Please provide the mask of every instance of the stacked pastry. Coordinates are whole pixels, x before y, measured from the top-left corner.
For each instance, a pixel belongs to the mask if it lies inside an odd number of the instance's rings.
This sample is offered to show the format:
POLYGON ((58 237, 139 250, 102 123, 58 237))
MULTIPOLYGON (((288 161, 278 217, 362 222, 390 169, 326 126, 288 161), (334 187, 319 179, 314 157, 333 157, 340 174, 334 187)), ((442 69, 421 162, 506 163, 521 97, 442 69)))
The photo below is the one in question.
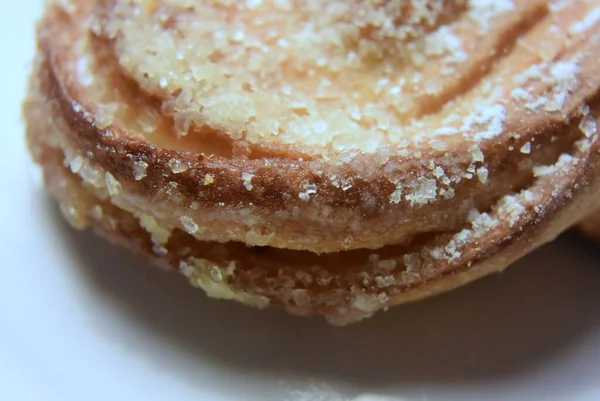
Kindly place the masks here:
POLYGON ((45 182, 69 222, 77 228, 90 228, 111 241, 148 257, 166 269, 180 272, 210 296, 235 300, 259 307, 278 306, 298 315, 320 314, 336 325, 357 321, 390 306, 445 291, 501 269, 578 221, 600 200, 600 157, 597 127, 600 110, 597 56, 600 52, 600 1, 354 0, 105 0, 71 1, 51 1, 38 27, 39 48, 24 110, 30 151, 45 173, 45 182))

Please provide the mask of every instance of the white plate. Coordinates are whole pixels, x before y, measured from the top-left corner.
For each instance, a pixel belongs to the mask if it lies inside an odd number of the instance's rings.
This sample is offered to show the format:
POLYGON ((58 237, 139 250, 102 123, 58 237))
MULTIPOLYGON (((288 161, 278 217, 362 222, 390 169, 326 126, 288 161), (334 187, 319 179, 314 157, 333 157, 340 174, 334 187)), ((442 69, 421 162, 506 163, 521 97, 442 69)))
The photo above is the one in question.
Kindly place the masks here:
POLYGON ((3 1, 0 10, 1 99, 0 120, 3 146, 0 156, 2 179, 0 246, 2 253, 0 291, 0 400, 74 400, 282 400, 286 401, 393 400, 600 400, 600 249, 576 236, 565 237, 530 256, 505 272, 447 295, 417 304, 396 308, 363 323, 343 329, 333 328, 318 320, 289 317, 278 311, 258 311, 227 302, 210 300, 176 276, 164 274, 87 233, 74 232, 61 221, 54 205, 31 177, 31 167, 23 144, 19 110, 33 44, 33 21, 41 7, 36 0, 3 1))

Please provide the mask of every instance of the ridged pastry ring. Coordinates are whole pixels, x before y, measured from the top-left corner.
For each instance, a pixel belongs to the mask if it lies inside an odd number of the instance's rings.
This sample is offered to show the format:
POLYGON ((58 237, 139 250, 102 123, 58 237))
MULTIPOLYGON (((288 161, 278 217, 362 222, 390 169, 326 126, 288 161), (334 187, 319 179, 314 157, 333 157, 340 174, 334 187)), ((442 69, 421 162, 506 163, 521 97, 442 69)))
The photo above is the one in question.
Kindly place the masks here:
POLYGON ((599 109, 600 0, 543 1, 537 0, 467 1, 205 0, 51 1, 38 27, 38 50, 24 111, 29 146, 66 218, 77 228, 89 227, 113 242, 149 257, 166 269, 180 271, 210 295, 262 307, 273 304, 299 315, 318 314, 337 324, 357 321, 387 307, 445 291, 506 267, 511 262, 551 239, 589 213, 600 200, 598 124, 599 109))

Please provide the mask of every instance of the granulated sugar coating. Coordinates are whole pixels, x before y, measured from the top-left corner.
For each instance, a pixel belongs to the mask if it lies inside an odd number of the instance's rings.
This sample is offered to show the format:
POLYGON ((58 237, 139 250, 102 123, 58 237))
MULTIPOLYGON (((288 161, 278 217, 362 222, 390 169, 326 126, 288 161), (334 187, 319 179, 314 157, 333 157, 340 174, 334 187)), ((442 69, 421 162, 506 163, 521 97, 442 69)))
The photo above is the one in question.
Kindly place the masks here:
POLYGON ((49 191, 58 199, 65 217, 77 228, 89 227, 118 244, 145 255, 166 269, 179 272, 210 296, 235 300, 258 307, 278 306, 298 315, 320 314, 336 325, 354 322, 388 307, 446 291, 501 269, 570 226, 600 199, 598 126, 600 77, 596 70, 600 44, 600 0, 424 0, 251 0, 109 0, 88 2, 50 1, 38 31, 39 48, 25 108, 28 142, 36 161, 43 166, 49 191))
MULTIPOLYGON (((379 0, 343 1, 176 1, 117 1, 108 21, 102 25, 102 34, 114 41, 114 50, 123 71, 141 85, 142 89, 162 99, 162 111, 174 117, 176 134, 187 135, 194 126, 208 125, 224 131, 235 139, 243 138, 252 143, 270 142, 294 146, 314 154, 351 149, 374 153, 384 146, 397 146, 401 141, 419 134, 428 134, 428 127, 441 128, 427 116, 475 84, 479 74, 474 72, 473 57, 485 49, 490 53, 476 64, 485 63, 487 69, 506 42, 490 42, 490 35, 507 28, 507 20, 529 18, 538 19, 543 16, 543 2, 440 0, 433 1, 379 0), (470 36, 459 35, 466 31, 472 32, 470 36)), ((480 109, 478 123, 494 122, 490 134, 502 130, 503 106, 499 104, 480 109)), ((524 22, 510 21, 513 29, 524 22)))

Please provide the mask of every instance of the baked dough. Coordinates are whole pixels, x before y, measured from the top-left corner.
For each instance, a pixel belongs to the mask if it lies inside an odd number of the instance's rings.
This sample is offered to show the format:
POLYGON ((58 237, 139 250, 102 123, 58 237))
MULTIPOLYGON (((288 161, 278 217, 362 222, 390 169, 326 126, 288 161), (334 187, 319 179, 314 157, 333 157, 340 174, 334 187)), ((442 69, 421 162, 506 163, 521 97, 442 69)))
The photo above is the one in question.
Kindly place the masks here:
POLYGON ((546 1, 530 0, 476 1, 274 0, 268 1, 98 0, 86 2, 51 1, 38 27, 39 48, 24 109, 29 146, 65 216, 76 228, 90 228, 117 244, 145 255, 166 269, 180 271, 211 296, 236 300, 256 306, 278 305, 297 315, 320 314, 337 325, 357 321, 387 307, 439 293, 498 270, 559 234, 595 207, 600 199, 598 126, 600 76, 596 70, 600 44, 600 1, 546 1))

